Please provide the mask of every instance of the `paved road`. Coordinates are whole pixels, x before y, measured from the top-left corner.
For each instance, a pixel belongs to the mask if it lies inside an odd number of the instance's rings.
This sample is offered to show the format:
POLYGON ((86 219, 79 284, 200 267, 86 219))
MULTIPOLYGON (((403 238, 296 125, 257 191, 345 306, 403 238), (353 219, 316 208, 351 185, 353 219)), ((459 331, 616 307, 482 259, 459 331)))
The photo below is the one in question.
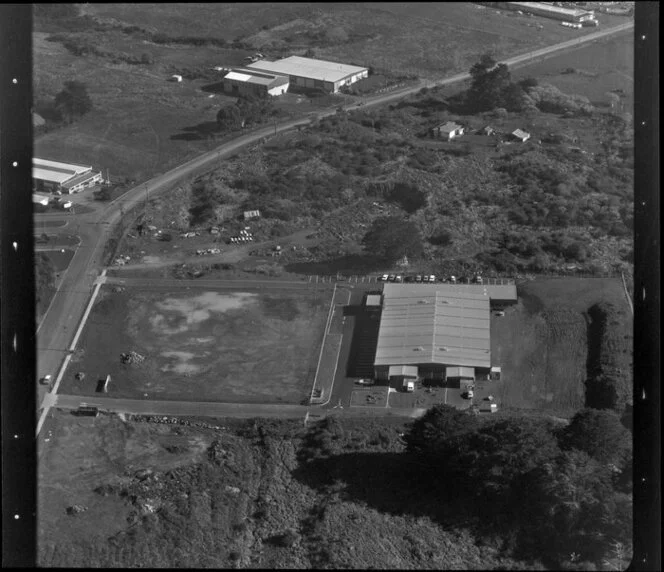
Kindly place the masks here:
POLYGON ((243 288, 254 289, 313 289, 317 284, 304 281, 270 280, 223 279, 213 280, 199 279, 185 280, 149 278, 151 279, 136 278, 106 277, 105 283, 136 288, 154 289, 158 288, 171 289, 177 288, 226 289, 239 289, 243 288))
MULTIPOLYGON (((64 358, 63 348, 67 348, 83 313, 95 279, 101 266, 103 250, 109 232, 121 219, 124 214, 145 200, 146 190, 152 196, 167 191, 179 182, 213 168, 220 160, 238 152, 244 147, 271 135, 309 124, 312 118, 308 116, 253 131, 189 161, 136 187, 111 203, 101 206, 91 206, 91 211, 84 214, 64 216, 58 212, 57 217, 71 222, 75 220, 82 243, 71 262, 66 277, 54 298, 41 326, 38 338, 38 372, 40 377, 50 372, 55 376, 64 358)), ((602 30, 552 46, 502 61, 512 66, 534 59, 540 59, 548 55, 630 29, 635 24, 631 21, 616 27, 602 30)), ((374 106, 397 100, 418 90, 425 85, 447 85, 468 79, 468 73, 463 73, 434 82, 421 82, 405 89, 365 99, 363 105, 374 106)), ((313 118, 320 118, 334 114, 336 110, 313 113, 313 118)), ((38 403, 42 401, 46 389, 38 385, 38 403)), ((37 221, 53 218, 49 215, 35 217, 37 221)))

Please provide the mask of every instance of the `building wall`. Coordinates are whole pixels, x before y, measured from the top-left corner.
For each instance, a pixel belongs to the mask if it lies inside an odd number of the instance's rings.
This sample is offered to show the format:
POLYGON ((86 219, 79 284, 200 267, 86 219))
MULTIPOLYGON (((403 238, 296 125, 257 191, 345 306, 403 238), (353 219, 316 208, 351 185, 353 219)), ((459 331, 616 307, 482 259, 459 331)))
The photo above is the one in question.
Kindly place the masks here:
POLYGON ((71 194, 74 193, 79 192, 85 189, 93 186, 98 183, 101 183, 103 179, 101 172, 100 172, 93 175, 91 179, 82 182, 68 189, 62 188, 63 192, 71 194))
POLYGON ((224 92, 239 95, 253 95, 260 96, 267 93, 267 88, 266 86, 245 82, 224 79, 224 92))
POLYGON ((283 84, 285 85, 276 86, 270 89, 269 89, 267 93, 272 96, 278 96, 283 94, 287 92, 288 90, 289 85, 287 84, 283 84))

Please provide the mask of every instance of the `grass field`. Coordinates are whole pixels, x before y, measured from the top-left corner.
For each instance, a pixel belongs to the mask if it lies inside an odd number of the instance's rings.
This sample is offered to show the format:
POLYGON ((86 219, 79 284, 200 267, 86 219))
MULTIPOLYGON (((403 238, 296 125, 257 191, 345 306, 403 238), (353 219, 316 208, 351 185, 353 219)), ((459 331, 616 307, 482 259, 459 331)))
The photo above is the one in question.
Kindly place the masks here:
POLYGON ((624 111, 632 112, 634 101, 634 38, 632 33, 628 32, 611 38, 590 43, 580 48, 514 70, 513 75, 518 79, 529 76, 536 77, 540 83, 551 83, 565 93, 582 95, 588 97, 594 106, 602 107, 608 103, 607 92, 614 90, 623 90, 622 102, 624 111), (568 68, 573 68, 576 73, 561 73, 568 68))
POLYGON ((211 291, 158 293, 143 291, 121 292, 105 289, 91 314, 83 334, 83 341, 65 377, 63 393, 90 394, 95 391, 97 379, 112 374, 109 396, 126 397, 149 396, 156 399, 269 403, 274 402, 296 403, 307 397, 313 380, 329 304, 329 294, 222 292, 211 291), (140 364, 126 365, 121 363, 120 355, 131 350, 147 358, 140 364), (77 371, 86 372, 83 382, 73 378, 77 371))
POLYGON ((73 250, 65 249, 60 249, 56 250, 51 250, 41 251, 49 258, 53 265, 56 272, 61 272, 67 269, 68 266, 75 253, 73 250))
POLYGON ((612 326, 622 332, 623 347, 617 351, 630 351, 633 334, 632 321, 620 278, 610 279, 593 278, 583 279, 538 279, 518 286, 519 303, 507 309, 504 317, 491 319, 492 363, 502 366, 502 381, 495 384, 494 394, 503 408, 537 408, 564 416, 570 416, 584 405, 585 388, 584 383, 587 378, 588 328, 584 314, 593 304, 603 300, 612 303, 622 311, 622 321, 612 326))

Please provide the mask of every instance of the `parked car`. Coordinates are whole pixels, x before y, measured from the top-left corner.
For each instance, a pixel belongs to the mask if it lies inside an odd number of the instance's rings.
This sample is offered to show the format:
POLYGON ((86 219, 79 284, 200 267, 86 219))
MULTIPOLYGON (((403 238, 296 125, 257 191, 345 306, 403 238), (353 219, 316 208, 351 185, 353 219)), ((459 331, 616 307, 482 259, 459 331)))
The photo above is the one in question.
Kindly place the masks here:
POLYGON ((421 275, 417 275, 415 278, 415 282, 417 283, 421 283, 422 281, 422 277, 421 275))
POLYGON ((373 380, 365 378, 361 378, 361 379, 356 380, 355 384, 356 383, 360 385, 371 385, 375 382, 373 380))
POLYGON ((50 374, 48 374, 41 378, 40 377, 39 383, 43 385, 47 385, 51 383, 52 379, 52 375, 50 374))
POLYGON ((386 282, 384 281, 388 281, 388 277, 390 277, 386 274, 383 274, 380 279, 380 280, 386 282))
POLYGON ((450 276, 449 281, 450 283, 455 284, 457 283, 457 278, 454 276, 450 276))
POLYGON ((472 282, 478 284, 483 284, 483 278, 479 275, 477 275, 473 277, 472 282))
POLYGON ((401 275, 397 275, 395 279, 395 282, 401 283, 403 280, 401 275))
POLYGON ((391 274, 390 276, 389 274, 388 281, 390 282, 394 282, 396 278, 397 277, 393 274, 391 274))
POLYGON ((468 390, 462 393, 462 397, 465 399, 471 399, 474 397, 474 393, 473 390, 468 390))
POLYGON ((404 282, 407 283, 411 283, 415 281, 415 277, 410 275, 404 277, 404 282))
POLYGON ((427 280, 431 283, 433 283, 437 280, 436 279, 435 275, 429 275, 429 280, 427 280))
POLYGON ((496 311, 495 314, 498 317, 503 317, 505 316, 505 312, 501 310, 500 311, 496 311))

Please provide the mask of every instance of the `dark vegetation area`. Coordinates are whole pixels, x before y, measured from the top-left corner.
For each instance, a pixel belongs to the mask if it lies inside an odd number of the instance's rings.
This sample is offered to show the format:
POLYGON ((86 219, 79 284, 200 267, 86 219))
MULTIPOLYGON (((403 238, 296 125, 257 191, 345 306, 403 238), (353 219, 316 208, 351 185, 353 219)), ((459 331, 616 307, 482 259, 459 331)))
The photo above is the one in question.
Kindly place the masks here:
POLYGON ((620 329, 615 327, 621 323, 618 309, 612 303, 599 303, 592 306, 587 312, 589 320, 588 328, 589 334, 588 339, 594 342, 589 345, 587 369, 589 374, 586 383, 586 406, 598 409, 607 409, 622 414, 632 399, 632 387, 626 378, 626 367, 632 367, 622 354, 624 346, 620 329))
POLYGON ((35 280, 36 310, 38 315, 42 315, 46 308, 54 292, 55 286, 55 269, 50 259, 44 253, 35 252, 35 280))
MULTIPOLYGON (((97 498, 116 499, 125 506, 127 524, 109 537, 73 536, 64 542, 40 544, 40 564, 49 565, 229 567, 233 563, 268 568, 389 568, 398 561, 401 568, 542 569, 590 570, 624 568, 631 557, 631 435, 613 411, 581 410, 567 427, 544 419, 500 415, 482 419, 448 406, 437 406, 408 426, 392 421, 329 417, 305 430, 296 422, 257 420, 229 424, 222 433, 216 435, 200 461, 169 469, 129 470, 125 476, 91 484, 97 498)), ((180 445, 163 445, 169 454, 187 453, 186 438, 176 436, 180 445)), ((173 435, 187 435, 186 428, 173 427, 173 435)))

